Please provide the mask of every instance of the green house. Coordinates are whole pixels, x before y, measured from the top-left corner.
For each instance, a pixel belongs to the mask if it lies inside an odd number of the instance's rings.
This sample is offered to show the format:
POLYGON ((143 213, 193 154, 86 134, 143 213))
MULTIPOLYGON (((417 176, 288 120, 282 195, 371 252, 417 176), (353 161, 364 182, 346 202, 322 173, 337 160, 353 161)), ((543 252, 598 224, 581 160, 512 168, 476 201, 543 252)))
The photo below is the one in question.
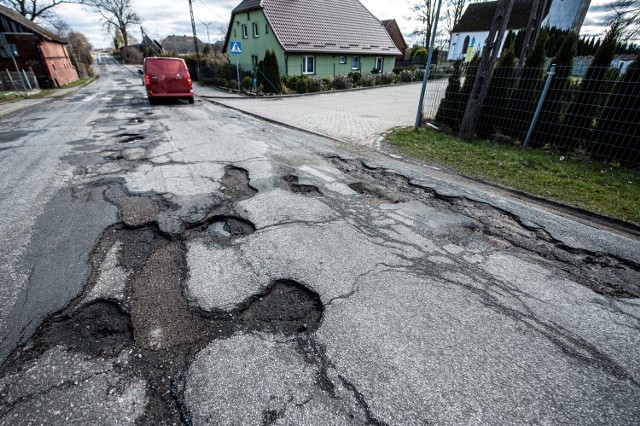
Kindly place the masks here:
POLYGON ((276 54, 281 75, 306 75, 324 78, 352 72, 371 73, 374 69, 380 72, 391 72, 395 63, 395 56, 401 55, 385 28, 358 0, 243 0, 233 11, 223 50, 229 57, 232 63, 238 62, 242 71, 252 71, 263 58, 267 50, 273 50, 276 54), (236 59, 230 51, 230 42, 241 42, 242 52, 236 59))

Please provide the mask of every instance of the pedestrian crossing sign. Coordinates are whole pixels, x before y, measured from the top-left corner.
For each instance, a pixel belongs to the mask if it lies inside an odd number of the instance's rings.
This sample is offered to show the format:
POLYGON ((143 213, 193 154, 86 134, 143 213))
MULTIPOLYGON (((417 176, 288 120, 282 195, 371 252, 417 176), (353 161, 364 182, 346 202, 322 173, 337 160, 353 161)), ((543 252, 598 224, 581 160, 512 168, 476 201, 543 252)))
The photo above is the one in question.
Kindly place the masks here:
POLYGON ((235 55, 241 54, 242 52, 242 46, 241 42, 233 41, 231 42, 230 43, 230 52, 235 55))

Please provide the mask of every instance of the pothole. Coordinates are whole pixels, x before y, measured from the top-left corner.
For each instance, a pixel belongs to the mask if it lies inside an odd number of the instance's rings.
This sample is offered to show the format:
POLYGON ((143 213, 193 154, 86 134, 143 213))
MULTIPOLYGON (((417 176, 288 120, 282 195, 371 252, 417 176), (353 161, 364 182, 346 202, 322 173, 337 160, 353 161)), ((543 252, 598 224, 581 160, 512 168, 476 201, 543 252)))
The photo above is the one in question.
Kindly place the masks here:
POLYGON ((299 178, 294 175, 287 175, 282 177, 282 180, 286 183, 285 188, 291 192, 305 195, 310 196, 323 196, 322 192, 320 191, 318 187, 312 185, 302 184, 299 183, 299 178))
POLYGON ((184 232, 183 239, 204 238, 211 242, 220 243, 227 243, 233 240, 247 236, 255 233, 255 226, 250 222, 242 218, 233 216, 212 216, 202 223, 191 227, 184 232))
POLYGON ((219 215, 193 225, 181 235, 169 236, 162 234, 155 222, 150 222, 156 213, 138 222, 136 214, 124 212, 128 209, 135 211, 155 206, 161 210, 171 207, 149 197, 129 195, 119 183, 111 183, 104 196, 118 206, 122 218, 133 217, 124 224, 115 225, 105 231, 90 257, 92 272, 83 293, 65 309, 50 316, 36 332, 25 346, 16 350, 3 365, 2 375, 9 371, 22 373, 27 362, 42 355, 49 348, 62 345, 70 350, 108 359, 121 359, 123 352, 127 361, 113 364, 117 373, 132 378, 143 378, 146 382, 148 402, 143 419, 148 424, 174 424, 189 423, 182 414, 180 388, 176 384, 194 356, 213 340, 228 337, 237 332, 262 331, 295 335, 306 335, 317 329, 322 321, 323 307, 319 295, 301 284, 290 280, 276 280, 262 293, 230 312, 205 312, 189 306, 183 295, 183 287, 187 277, 186 242, 195 238, 224 243, 255 232, 253 224, 239 217, 219 215), (111 273, 118 268, 120 273, 111 273), (93 291, 99 284, 99 291, 93 291))
POLYGON ((391 192, 380 186, 376 185, 369 184, 364 182, 358 182, 347 185, 354 191, 377 202, 384 203, 397 203, 401 201, 405 201, 405 199, 395 196, 391 192))
POLYGON ((323 307, 319 295, 315 292, 292 280, 281 280, 273 283, 265 293, 255 297, 248 307, 237 316, 247 329, 252 330, 279 332, 286 334, 291 334, 311 332, 316 331, 322 321, 323 307))
POLYGON ((247 170, 233 166, 227 166, 225 169, 225 173, 222 179, 223 193, 235 201, 241 201, 253 197, 258 191, 254 188, 250 186, 249 174, 247 170))
POLYGON ((329 159, 339 170, 359 181, 350 185, 352 189, 374 202, 397 202, 411 200, 421 200, 444 211, 467 216, 478 223, 473 231, 495 246, 525 258, 552 268, 569 279, 579 283, 601 294, 613 297, 632 298, 640 297, 640 264, 608 254, 570 247, 553 237, 544 229, 526 224, 516 215, 487 203, 469 199, 465 197, 456 197, 439 194, 435 189, 414 183, 407 177, 383 168, 366 166, 362 161, 331 157, 329 159))
POLYGON ((145 138, 143 135, 136 133, 122 133, 117 136, 118 140, 118 143, 129 143, 144 139, 145 138))

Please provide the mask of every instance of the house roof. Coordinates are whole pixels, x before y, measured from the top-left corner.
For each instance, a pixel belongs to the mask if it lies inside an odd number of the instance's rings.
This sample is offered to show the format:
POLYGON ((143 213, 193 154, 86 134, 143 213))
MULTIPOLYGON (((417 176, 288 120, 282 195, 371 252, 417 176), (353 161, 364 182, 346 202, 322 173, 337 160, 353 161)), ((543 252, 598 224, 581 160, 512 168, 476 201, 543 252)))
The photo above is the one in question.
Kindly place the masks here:
POLYGON ((394 42, 397 48, 402 51, 408 47, 400 29, 395 19, 389 20, 382 20, 381 23, 385 28, 394 42))
MULTIPOLYGON (((492 20, 497 8, 497 1, 469 4, 467 8, 456 25, 452 29, 451 33, 489 31, 491 26, 492 20)), ((516 0, 513 5, 507 29, 521 29, 526 28, 533 4, 533 0, 516 0)))
POLYGON ((262 9, 279 42, 286 52, 301 52, 346 53, 389 55, 400 55, 399 51, 380 21, 376 18, 357 0, 244 0, 233 10, 233 14, 258 9, 262 9))
POLYGON ((11 22, 4 22, 0 21, 0 32, 13 32, 17 33, 24 32, 36 34, 39 37, 48 41, 52 41, 65 44, 68 44, 67 41, 46 30, 15 11, 9 8, 0 5, 0 17, 4 17, 13 22, 13 26, 11 22))
MULTIPOLYGON (((173 52, 180 54, 185 54, 190 53, 195 51, 194 37, 185 35, 181 36, 171 35, 173 36, 167 36, 161 43, 162 47, 164 51, 173 52)), ((199 51, 203 48, 204 44, 201 40, 197 39, 199 51)))

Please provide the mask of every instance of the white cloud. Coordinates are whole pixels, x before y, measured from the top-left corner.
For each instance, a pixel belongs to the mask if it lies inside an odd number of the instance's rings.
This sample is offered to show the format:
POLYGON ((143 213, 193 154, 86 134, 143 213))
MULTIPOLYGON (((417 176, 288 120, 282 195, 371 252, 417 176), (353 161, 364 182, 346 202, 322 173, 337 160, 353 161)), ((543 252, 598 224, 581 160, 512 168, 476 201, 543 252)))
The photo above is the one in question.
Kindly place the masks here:
MULTIPOLYGON (((160 40, 169 35, 190 35, 192 31, 188 5, 187 1, 178 2, 167 0, 157 0, 153 2, 138 0, 133 0, 134 9, 142 19, 142 26, 149 36, 160 40)), ((209 34, 212 42, 221 38, 218 28, 227 26, 231 11, 241 0, 192 0, 198 36, 201 40, 206 41, 206 27, 201 22, 209 23, 209 34)), ((106 33, 97 14, 90 12, 78 5, 62 4, 56 8, 57 14, 76 31, 84 33, 96 48, 111 46, 113 36, 106 33)), ((361 0, 362 4, 378 19, 396 19, 409 44, 413 41, 409 37, 417 25, 409 19, 411 14, 410 7, 415 1, 409 0, 391 2, 387 0, 361 0)), ((601 23, 605 13, 606 6, 612 0, 593 0, 583 28, 584 34, 602 34, 604 31, 601 23)), ((131 34, 140 39, 140 28, 135 26, 131 34)), ((447 0, 443 0, 443 9, 447 0)))

